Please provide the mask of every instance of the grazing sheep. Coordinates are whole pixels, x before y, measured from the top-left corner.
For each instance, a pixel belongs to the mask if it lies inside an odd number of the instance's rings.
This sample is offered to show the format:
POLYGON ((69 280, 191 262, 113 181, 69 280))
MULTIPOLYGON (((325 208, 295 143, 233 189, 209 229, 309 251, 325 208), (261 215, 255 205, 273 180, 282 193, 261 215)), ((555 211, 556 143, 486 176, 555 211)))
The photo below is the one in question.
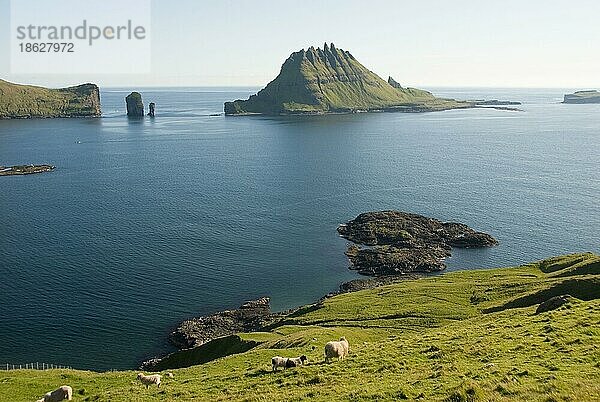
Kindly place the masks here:
POLYGON ((300 366, 305 364, 308 360, 306 356, 302 355, 303 356, 292 358, 288 358, 285 363, 285 368, 290 368, 300 366))
POLYGON ((272 366, 272 370, 277 372, 277 368, 280 367, 285 367, 287 359, 279 356, 276 356, 271 359, 272 366))
POLYGON ((304 364, 308 361, 307 356, 303 355, 295 358, 287 358, 276 356, 271 359, 272 367, 272 371, 277 371, 277 367, 289 368, 299 366, 304 364))
POLYGON ((55 390, 47 393, 40 399, 36 402, 59 402, 65 400, 72 400, 72 394, 73 392, 70 386, 63 385, 55 390))
POLYGON ((325 346, 325 362, 327 363, 333 358, 338 358, 338 360, 342 360, 348 355, 349 349, 349 344, 345 337, 341 337, 339 341, 332 341, 328 342, 325 346))
POLYGON ((142 373, 138 373, 137 378, 137 379, 145 385, 146 385, 147 390, 151 384, 156 384, 158 388, 160 388, 161 378, 161 376, 157 374, 149 375, 145 375, 142 373))
POLYGON ((174 378, 174 374, 172 372, 168 372, 164 374, 166 375, 165 376, 169 378, 174 378))

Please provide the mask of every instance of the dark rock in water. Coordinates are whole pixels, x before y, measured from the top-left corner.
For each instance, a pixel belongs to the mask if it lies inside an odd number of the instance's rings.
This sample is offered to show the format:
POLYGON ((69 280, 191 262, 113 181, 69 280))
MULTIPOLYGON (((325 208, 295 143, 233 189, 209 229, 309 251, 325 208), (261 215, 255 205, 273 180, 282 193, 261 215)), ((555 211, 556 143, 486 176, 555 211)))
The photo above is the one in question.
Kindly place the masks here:
POLYGON ((364 275, 401 275, 412 272, 435 272, 445 269, 444 259, 450 256, 450 252, 442 248, 408 248, 389 246, 380 246, 362 249, 355 246, 351 246, 346 253, 353 269, 364 275))
POLYGON ((337 229, 340 235, 356 244, 365 245, 369 247, 350 246, 346 253, 353 268, 366 275, 395 275, 413 272, 431 272, 445 269, 444 259, 450 255, 451 247, 468 248, 490 247, 498 244, 497 240, 488 234, 476 231, 461 223, 445 222, 415 214, 396 211, 381 211, 361 214, 346 224, 340 225, 337 229))
POLYGON ((480 99, 471 101, 476 105, 479 106, 505 106, 516 105, 520 105, 523 103, 516 101, 503 101, 495 99, 491 100, 487 100, 480 99))
POLYGON ((149 109, 148 116, 153 117, 155 117, 155 103, 153 102, 152 101, 149 105, 149 109))
POLYGON ((577 91, 572 94, 568 94, 564 95, 564 99, 562 103, 569 104, 589 104, 600 103, 600 93, 596 90, 588 90, 584 91, 577 91))
POLYGON ((17 165, 9 167, 0 166, 0 176, 19 175, 24 175, 37 173, 48 172, 54 170, 56 166, 50 165, 36 165, 30 164, 32 165, 17 165))
POLYGON ((567 294, 563 295, 555 296, 541 303, 536 310, 536 314, 538 314, 553 310, 554 310, 569 302, 573 297, 567 294))
POLYGON ((421 276, 417 274, 408 274, 402 275, 379 276, 371 278, 367 278, 355 279, 341 284, 338 293, 346 293, 359 291, 397 283, 404 280, 412 280, 417 279, 421 276))
POLYGON ((132 92, 125 98, 127 110, 127 116, 134 117, 144 117, 144 108, 142 98, 140 93, 136 92, 132 92))
POLYGON ((257 300, 246 302, 237 309, 231 310, 227 310, 210 315, 195 318, 187 320, 180 324, 178 328, 169 335, 169 339, 174 345, 180 349, 186 349, 199 346, 214 339, 225 336, 241 332, 249 332, 258 330, 270 322, 272 317, 270 306, 270 298, 264 297, 257 300))

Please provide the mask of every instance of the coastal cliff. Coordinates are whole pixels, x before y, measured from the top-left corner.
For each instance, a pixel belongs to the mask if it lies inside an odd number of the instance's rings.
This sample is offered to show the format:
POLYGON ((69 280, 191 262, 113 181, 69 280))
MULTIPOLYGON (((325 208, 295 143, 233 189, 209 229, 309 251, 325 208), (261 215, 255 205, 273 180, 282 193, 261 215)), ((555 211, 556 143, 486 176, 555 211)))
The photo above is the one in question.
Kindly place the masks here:
POLYGON ((0 80, 0 118, 4 119, 17 118, 43 118, 66 117, 99 117, 101 113, 99 89, 97 85, 89 83, 66 88, 52 89, 42 87, 16 84, 0 80))
POLYGON ((472 103, 438 98, 427 91, 411 88, 403 88, 392 79, 392 83, 387 82, 364 66, 349 52, 325 43, 323 49, 312 47, 295 52, 283 63, 279 75, 263 89, 246 100, 239 100, 224 103, 225 115, 262 114, 269 115, 343 113, 374 111, 388 111, 421 112, 472 107, 472 103))

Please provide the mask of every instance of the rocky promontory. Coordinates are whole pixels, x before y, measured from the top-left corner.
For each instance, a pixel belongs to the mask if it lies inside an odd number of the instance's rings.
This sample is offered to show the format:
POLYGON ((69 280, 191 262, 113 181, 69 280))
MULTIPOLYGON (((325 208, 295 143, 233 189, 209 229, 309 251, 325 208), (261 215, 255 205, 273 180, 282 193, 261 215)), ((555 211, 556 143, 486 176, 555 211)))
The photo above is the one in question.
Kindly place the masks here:
POLYGON ((66 88, 52 89, 36 86, 15 84, 0 79, 0 118, 4 119, 21 118, 45 118, 68 117, 99 117, 101 113, 99 89, 97 85, 89 83, 66 88))
POLYGON ((583 91, 577 91, 572 94, 568 94, 564 95, 564 99, 562 103, 569 104, 595 104, 600 103, 600 92, 596 90, 587 90, 583 91))
POLYGON ((488 234, 476 231, 464 224, 453 222, 445 222, 415 214, 396 211, 380 211, 360 214, 354 219, 338 227, 338 234, 354 243, 345 251, 352 268, 362 274, 375 276, 386 275, 396 275, 415 272, 433 272, 445 269, 444 259, 451 255, 451 247, 468 248, 490 247, 498 244, 497 240, 488 234))
POLYGON ((198 317, 187 320, 181 323, 176 330, 169 335, 169 339, 173 345, 180 349, 187 349, 200 346, 207 342, 217 338, 241 332, 249 332, 256 331, 271 322, 274 316, 271 312, 269 297, 264 297, 259 299, 246 302, 237 309, 227 310, 215 313, 210 315, 198 317))

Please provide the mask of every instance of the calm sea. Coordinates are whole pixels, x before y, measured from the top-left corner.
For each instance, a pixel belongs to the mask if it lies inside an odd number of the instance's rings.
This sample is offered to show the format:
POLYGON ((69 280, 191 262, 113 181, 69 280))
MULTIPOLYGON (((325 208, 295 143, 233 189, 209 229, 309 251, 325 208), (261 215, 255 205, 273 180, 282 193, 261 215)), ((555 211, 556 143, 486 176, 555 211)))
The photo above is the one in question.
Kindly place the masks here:
POLYGON ((435 94, 465 99, 477 98, 523 100, 523 113, 481 109, 419 114, 369 114, 280 118, 209 116, 222 111, 223 101, 249 96, 256 89, 141 89, 145 103, 157 103, 157 118, 140 121, 126 120, 123 99, 131 90, 112 89, 101 92, 104 118, 0 121, 0 164, 49 163, 58 166, 52 173, 0 179, 0 363, 46 362, 90 369, 133 368, 143 359, 170 350, 165 340, 168 331, 185 318, 239 305, 245 300, 268 295, 277 311, 313 301, 357 275, 347 269, 344 240, 336 235, 337 225, 366 210, 397 209, 464 223, 498 237, 500 245, 492 249, 455 251, 448 263, 450 270, 512 265, 566 252, 600 251, 600 105, 560 105, 564 90, 433 89, 435 94))

